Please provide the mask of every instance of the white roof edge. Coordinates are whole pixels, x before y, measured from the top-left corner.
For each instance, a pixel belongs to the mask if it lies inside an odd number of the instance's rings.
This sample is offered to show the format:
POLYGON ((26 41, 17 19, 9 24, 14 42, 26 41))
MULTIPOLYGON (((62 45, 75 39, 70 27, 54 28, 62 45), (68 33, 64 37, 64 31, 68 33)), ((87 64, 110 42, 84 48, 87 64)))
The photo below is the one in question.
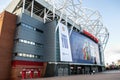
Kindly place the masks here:
POLYGON ((13 13, 13 12, 17 6, 18 4, 21 0, 12 0, 9 5, 5 8, 5 10, 11 13, 13 13))

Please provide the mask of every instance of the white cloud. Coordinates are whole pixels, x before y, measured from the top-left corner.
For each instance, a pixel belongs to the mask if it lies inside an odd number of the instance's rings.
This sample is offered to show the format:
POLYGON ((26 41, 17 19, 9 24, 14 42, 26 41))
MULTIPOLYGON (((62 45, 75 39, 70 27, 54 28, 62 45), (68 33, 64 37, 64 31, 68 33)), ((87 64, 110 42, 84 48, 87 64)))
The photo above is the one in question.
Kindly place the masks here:
POLYGON ((120 60, 120 45, 116 44, 108 46, 107 47, 104 53, 105 61, 105 63, 107 63, 111 64, 113 62, 117 63, 118 60, 120 60))

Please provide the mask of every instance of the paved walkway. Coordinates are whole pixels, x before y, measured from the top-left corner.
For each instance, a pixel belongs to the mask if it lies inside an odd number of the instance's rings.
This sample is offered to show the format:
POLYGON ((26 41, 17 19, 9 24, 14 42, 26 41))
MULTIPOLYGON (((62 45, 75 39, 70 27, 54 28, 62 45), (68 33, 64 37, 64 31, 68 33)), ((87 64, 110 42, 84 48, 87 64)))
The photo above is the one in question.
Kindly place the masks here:
POLYGON ((100 73, 99 73, 92 75, 75 75, 69 76, 55 77, 44 78, 34 79, 28 79, 31 80, 120 80, 120 70, 116 70, 112 71, 108 71, 100 73))

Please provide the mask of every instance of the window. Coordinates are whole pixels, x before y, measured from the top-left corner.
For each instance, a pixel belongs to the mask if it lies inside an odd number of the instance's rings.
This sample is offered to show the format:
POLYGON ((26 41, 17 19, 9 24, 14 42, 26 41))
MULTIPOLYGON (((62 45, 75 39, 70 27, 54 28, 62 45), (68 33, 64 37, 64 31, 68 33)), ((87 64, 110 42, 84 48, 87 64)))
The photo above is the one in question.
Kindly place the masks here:
POLYGON ((24 56, 23 55, 22 53, 20 53, 16 55, 20 56, 24 56))
POLYGON ((22 57, 31 58, 39 59, 43 56, 31 54, 25 53, 14 53, 15 57, 16 56, 22 57))
POLYGON ((27 44, 40 46, 42 49, 43 45, 43 44, 35 42, 30 41, 28 40, 20 39, 16 39, 16 41, 20 41, 19 42, 27 44))
POLYGON ((36 31, 43 33, 43 31, 39 29, 36 29, 36 31))
POLYGON ((27 28, 38 32, 43 33, 43 31, 39 29, 28 25, 24 23, 22 23, 22 27, 23 26, 27 28))

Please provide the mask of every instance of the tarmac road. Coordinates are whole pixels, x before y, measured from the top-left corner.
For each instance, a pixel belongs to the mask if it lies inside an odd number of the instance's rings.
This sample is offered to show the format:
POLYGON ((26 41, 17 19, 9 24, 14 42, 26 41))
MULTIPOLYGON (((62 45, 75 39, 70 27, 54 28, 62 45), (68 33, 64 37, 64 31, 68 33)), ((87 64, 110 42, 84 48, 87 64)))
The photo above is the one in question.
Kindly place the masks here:
POLYGON ((100 73, 99 73, 92 75, 87 74, 85 75, 73 75, 69 76, 55 77, 44 78, 34 79, 26 79, 29 80, 120 80, 120 70, 116 70, 112 71, 107 71, 100 73))

